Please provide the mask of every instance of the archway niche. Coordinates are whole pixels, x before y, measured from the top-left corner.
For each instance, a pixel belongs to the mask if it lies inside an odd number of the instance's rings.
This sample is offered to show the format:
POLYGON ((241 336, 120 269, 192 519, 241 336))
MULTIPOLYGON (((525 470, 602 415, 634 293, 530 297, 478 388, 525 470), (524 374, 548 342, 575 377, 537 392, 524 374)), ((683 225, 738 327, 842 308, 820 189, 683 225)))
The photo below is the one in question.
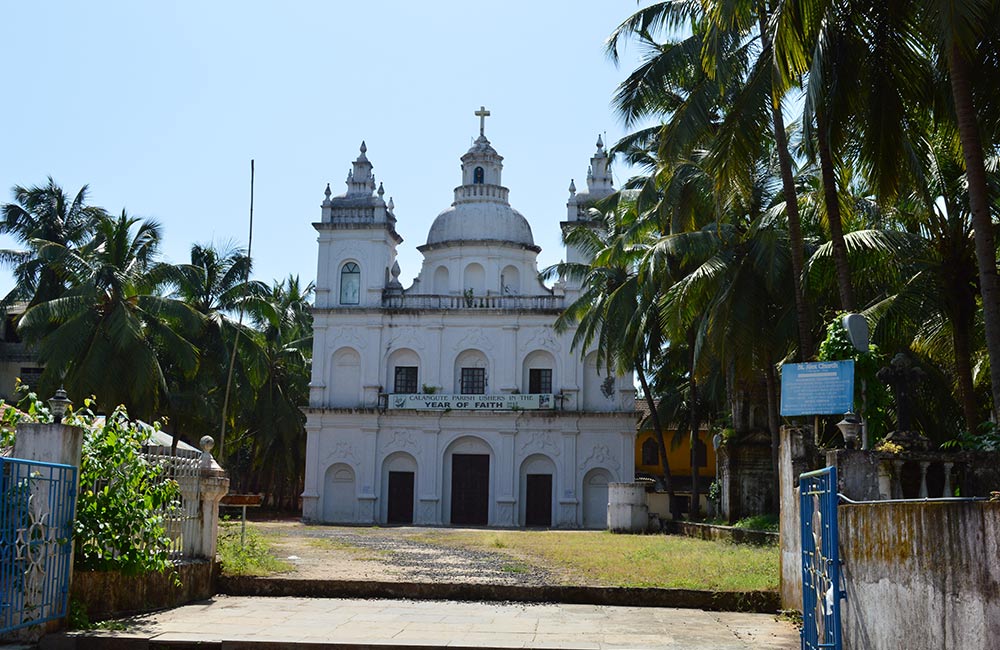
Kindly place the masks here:
POLYGON ((521 292, 520 273, 517 267, 512 265, 507 265, 503 270, 501 274, 501 293, 509 295, 519 295, 521 292))
POLYGON ((442 264, 435 269, 433 279, 433 290, 436 295, 445 295, 449 294, 451 290, 450 285, 450 276, 448 268, 442 264))
POLYGON ((494 466, 495 455, 490 445, 477 436, 462 436, 448 445, 443 458, 442 497, 442 519, 453 525, 488 525, 493 519, 492 479, 495 471, 494 466))
POLYGON ((518 522, 520 526, 536 527, 549 527, 553 524, 555 509, 555 496, 556 466, 550 458, 542 454, 531 454, 521 464, 519 475, 518 522))
POLYGON ((357 502, 355 486, 355 474, 353 469, 350 465, 343 463, 337 463, 330 466, 325 473, 323 496, 323 521, 330 523, 349 523, 356 521, 356 508, 357 502))
POLYGON ((556 363, 554 355, 546 350, 535 350, 527 355, 522 364, 521 393, 551 393, 556 392, 555 387, 557 385, 555 369, 556 363))
POLYGON ((361 362, 359 353, 355 349, 348 347, 343 347, 334 352, 331 365, 332 373, 330 384, 330 405, 336 407, 356 407, 360 405, 361 384, 361 362))
POLYGON ((593 468, 584 476, 583 485, 583 528, 602 529, 607 527, 608 491, 608 485, 612 480, 610 472, 602 468, 593 468))
POLYGON ((413 456, 405 452, 394 452, 385 458, 382 464, 381 481, 381 489, 380 520, 389 524, 413 524, 416 502, 417 478, 417 463, 413 456))
POLYGON ((485 271, 482 265, 475 263, 471 263, 465 267, 463 286, 463 290, 467 292, 471 290, 473 294, 478 296, 485 295, 485 271))

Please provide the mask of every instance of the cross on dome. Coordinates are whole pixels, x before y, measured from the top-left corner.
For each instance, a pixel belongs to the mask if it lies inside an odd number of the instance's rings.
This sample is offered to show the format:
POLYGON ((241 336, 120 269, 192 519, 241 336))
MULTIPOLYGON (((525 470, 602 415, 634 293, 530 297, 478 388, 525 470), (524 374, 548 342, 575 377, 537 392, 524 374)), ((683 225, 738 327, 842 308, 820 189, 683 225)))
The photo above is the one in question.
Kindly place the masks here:
POLYGON ((481 106, 481 108, 473 114, 480 118, 480 136, 484 137, 485 118, 491 115, 490 111, 486 110, 484 106, 481 106))

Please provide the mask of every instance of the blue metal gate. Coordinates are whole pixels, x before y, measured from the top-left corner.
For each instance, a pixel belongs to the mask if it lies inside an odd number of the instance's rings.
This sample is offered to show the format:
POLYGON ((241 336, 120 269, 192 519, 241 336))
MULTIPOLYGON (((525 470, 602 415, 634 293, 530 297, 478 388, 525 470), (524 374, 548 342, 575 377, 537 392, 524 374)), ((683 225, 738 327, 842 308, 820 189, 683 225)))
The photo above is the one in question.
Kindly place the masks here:
POLYGON ((840 600, 846 596, 841 589, 837 515, 838 496, 837 491, 837 474, 835 466, 800 475, 800 507, 802 562, 803 624, 802 633, 802 650, 825 648, 842 649, 840 600))
POLYGON ((0 581, 0 633, 64 617, 67 609, 70 568, 72 560, 72 532, 76 492, 77 470, 74 466, 7 458, 0 458, 0 581))

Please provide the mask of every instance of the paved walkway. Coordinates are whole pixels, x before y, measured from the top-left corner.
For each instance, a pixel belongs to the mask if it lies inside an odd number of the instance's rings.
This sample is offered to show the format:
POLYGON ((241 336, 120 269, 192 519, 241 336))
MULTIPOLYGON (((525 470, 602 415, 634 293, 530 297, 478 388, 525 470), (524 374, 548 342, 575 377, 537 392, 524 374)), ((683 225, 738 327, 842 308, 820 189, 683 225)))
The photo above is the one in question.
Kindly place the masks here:
POLYGON ((437 601, 235 597, 219 596, 209 601, 128 619, 124 630, 86 632, 46 637, 41 648, 102 647, 105 643, 92 637, 119 636, 116 648, 129 646, 125 638, 135 639, 137 647, 197 644, 205 648, 253 647, 254 643, 280 642, 283 648, 296 642, 334 648, 381 646, 389 647, 510 648, 550 648, 600 650, 607 648, 659 648, 703 650, 755 649, 792 650, 800 647, 795 628, 768 615, 713 612, 691 609, 648 608, 553 604, 520 604, 437 601))

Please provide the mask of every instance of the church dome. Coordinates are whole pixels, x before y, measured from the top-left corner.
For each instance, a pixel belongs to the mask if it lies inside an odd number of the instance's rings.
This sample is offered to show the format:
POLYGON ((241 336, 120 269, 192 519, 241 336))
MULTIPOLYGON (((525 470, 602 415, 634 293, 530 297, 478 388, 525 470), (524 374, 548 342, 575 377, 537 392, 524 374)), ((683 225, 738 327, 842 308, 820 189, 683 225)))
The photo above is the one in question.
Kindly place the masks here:
POLYGON ((479 242, 499 243, 535 249, 531 228, 524 216, 510 206, 508 200, 509 190, 501 184, 502 158, 484 135, 484 119, 490 113, 482 108, 475 114, 481 118, 480 135, 469 150, 461 157, 463 181, 454 191, 454 203, 437 216, 429 231, 426 246, 479 242))
POLYGON ((530 226, 526 219, 516 210, 505 204, 497 202, 457 202, 437 216, 428 233, 427 245, 466 241, 496 241, 531 247, 534 243, 530 226))

